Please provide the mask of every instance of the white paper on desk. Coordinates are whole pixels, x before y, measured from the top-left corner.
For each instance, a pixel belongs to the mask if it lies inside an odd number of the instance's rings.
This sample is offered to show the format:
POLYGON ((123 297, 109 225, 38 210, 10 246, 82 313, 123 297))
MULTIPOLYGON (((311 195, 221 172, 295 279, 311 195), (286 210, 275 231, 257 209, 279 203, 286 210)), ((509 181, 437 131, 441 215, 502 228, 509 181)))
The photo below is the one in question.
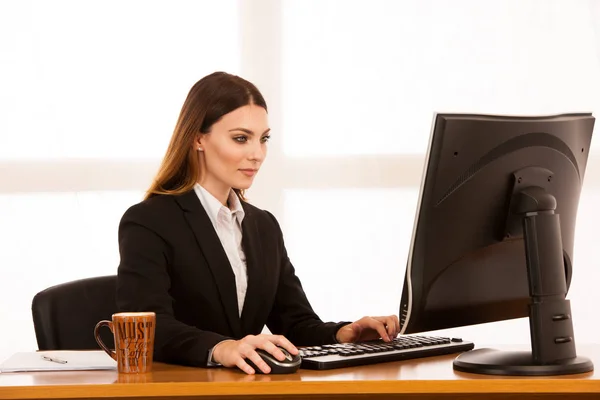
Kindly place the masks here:
POLYGON ((105 370, 116 369, 116 362, 107 354, 103 350, 79 351, 60 351, 55 351, 22 352, 16 353, 10 357, 0 365, 0 372, 4 373, 9 372, 48 371, 98 370, 105 370), (65 364, 44 360, 41 356, 46 356, 68 361, 65 364))

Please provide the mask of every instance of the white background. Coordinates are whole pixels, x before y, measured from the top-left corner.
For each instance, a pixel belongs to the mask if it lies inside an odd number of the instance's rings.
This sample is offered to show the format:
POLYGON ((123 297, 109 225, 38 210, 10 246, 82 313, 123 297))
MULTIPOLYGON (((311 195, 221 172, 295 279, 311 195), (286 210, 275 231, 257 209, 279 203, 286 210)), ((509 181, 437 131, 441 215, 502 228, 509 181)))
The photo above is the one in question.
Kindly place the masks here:
MULTIPOLYGON (((251 202, 274 213, 282 224, 288 251, 315 309, 324 320, 353 320, 362 316, 397 313, 432 115, 435 111, 526 115, 586 111, 600 115, 600 3, 591 0, 487 1, 273 1, 44 1, 0 0, 0 339, 0 358, 37 348, 31 318, 31 301, 36 292, 68 280, 115 273, 118 264, 117 224, 125 209, 140 200, 164 154, 181 105, 190 87, 203 76, 218 69, 241 75, 257 84, 267 99, 273 132, 269 157, 249 194, 251 202)), ((598 342, 594 305, 600 304, 596 231, 600 193, 600 140, 594 139, 582 196, 576 233, 575 270, 571 291, 577 342, 598 342)), ((530 338, 526 319, 456 329, 450 333, 480 343, 527 343, 530 338)))

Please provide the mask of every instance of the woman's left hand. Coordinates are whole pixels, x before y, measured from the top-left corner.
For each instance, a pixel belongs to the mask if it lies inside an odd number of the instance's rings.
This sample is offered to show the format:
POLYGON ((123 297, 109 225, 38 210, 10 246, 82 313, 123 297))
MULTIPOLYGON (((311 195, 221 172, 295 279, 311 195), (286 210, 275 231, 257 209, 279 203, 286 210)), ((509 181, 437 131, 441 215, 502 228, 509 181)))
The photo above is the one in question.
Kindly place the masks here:
POLYGON ((359 320, 340 328, 336 334, 336 338, 339 343, 348 343, 375 340, 380 338, 387 342, 390 341, 397 336, 400 330, 399 321, 397 315, 372 317, 366 316, 359 320))

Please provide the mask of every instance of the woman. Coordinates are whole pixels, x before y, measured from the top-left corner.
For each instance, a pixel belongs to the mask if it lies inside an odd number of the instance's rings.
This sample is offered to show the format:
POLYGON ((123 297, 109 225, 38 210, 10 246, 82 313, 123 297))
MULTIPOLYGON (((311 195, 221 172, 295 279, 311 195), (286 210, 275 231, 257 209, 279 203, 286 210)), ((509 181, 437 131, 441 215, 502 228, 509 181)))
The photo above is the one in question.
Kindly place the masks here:
POLYGON ((257 372, 244 361, 249 358, 264 374, 271 371, 255 350, 263 349, 282 361, 285 356, 278 346, 298 355, 296 346, 360 341, 381 338, 388 341, 399 333, 398 317, 365 317, 356 322, 326 323, 320 320, 311 307, 286 253, 281 230, 274 216, 247 203, 243 192, 250 187, 266 155, 269 132, 266 102, 256 87, 242 78, 219 71, 203 78, 192 87, 184 103, 167 151, 159 171, 144 200, 126 211, 119 225, 120 264, 118 270, 118 304, 121 311, 154 311, 157 316, 155 344, 155 360, 188 365, 237 367, 249 374, 257 372), (265 324, 274 335, 260 334, 265 324))

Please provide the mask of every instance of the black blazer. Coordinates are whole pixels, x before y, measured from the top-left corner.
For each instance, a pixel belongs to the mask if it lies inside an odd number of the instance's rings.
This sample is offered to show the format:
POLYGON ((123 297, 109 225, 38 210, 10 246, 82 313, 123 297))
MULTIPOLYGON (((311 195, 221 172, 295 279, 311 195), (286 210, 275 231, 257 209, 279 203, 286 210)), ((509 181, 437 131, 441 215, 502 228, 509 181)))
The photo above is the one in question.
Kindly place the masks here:
POLYGON ((260 334, 265 324, 272 333, 284 335, 297 346, 334 343, 337 330, 346 323, 324 323, 314 312, 288 258, 279 225, 274 216, 242 201, 245 216, 242 225, 243 236, 242 243, 247 262, 248 287, 241 319, 238 311, 235 281, 233 271, 215 230, 194 190, 181 195, 161 195, 153 197, 129 208, 122 217, 119 227, 120 264, 118 268, 117 301, 120 311, 154 311, 157 315, 154 360, 196 366, 207 366, 208 351, 223 339, 239 339, 250 334, 260 334))

